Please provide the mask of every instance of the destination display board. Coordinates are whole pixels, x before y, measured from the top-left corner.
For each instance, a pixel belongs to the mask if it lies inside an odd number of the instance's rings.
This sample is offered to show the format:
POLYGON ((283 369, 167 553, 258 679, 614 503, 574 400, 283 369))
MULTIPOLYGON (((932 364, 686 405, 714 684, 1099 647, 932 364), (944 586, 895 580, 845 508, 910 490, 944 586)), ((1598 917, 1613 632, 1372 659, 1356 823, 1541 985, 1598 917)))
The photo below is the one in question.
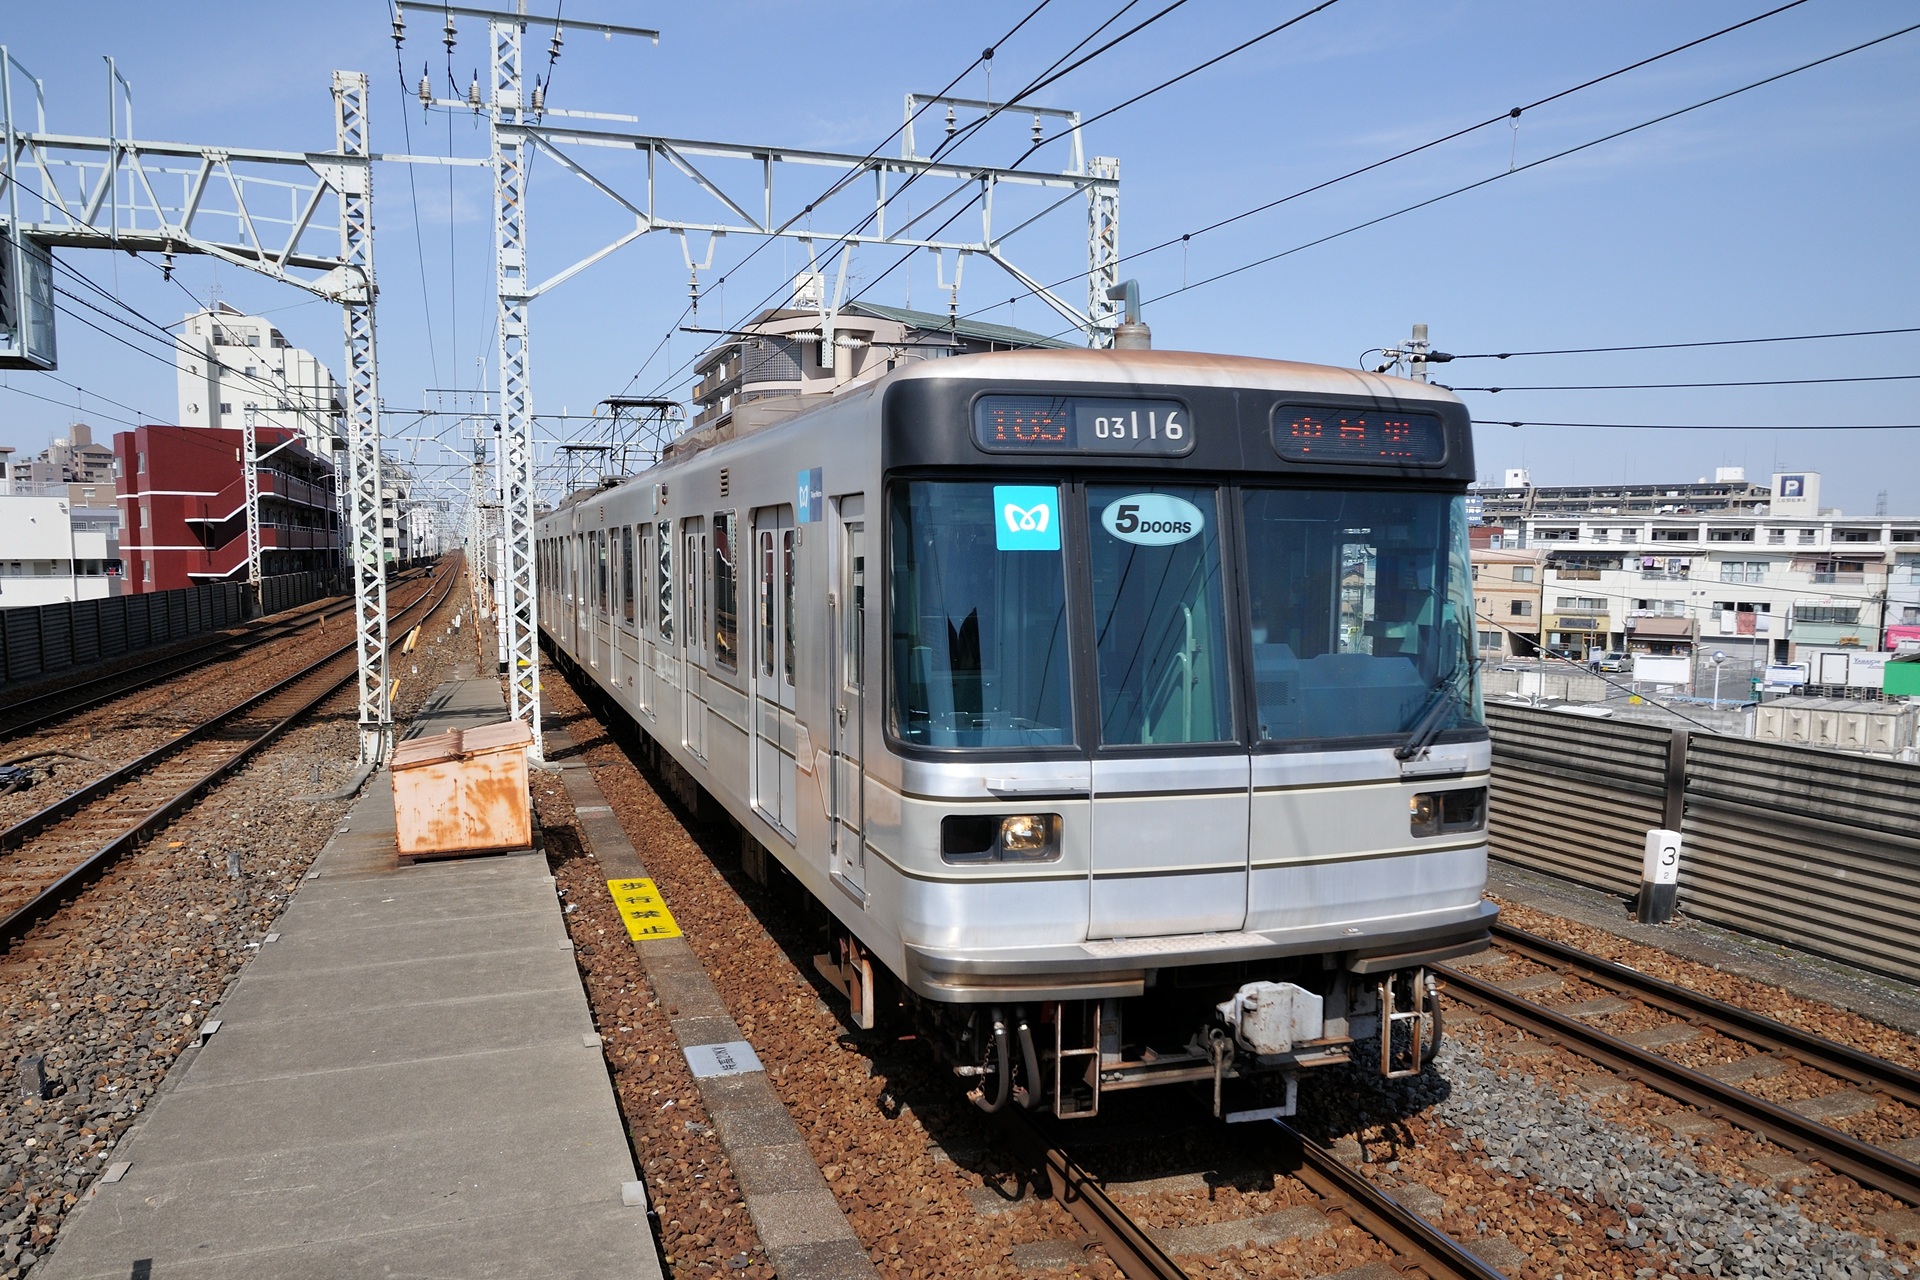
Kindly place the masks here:
POLYGON ((1447 447, 1442 421, 1437 414, 1415 411, 1292 405, 1280 405, 1273 411, 1272 438, 1277 454, 1288 461, 1386 465, 1433 465, 1445 461, 1447 447))
POLYGON ((1118 397, 990 395, 978 397, 973 406, 973 439, 985 451, 1006 453, 1182 456, 1194 448, 1194 429, 1187 407, 1175 400, 1118 397))

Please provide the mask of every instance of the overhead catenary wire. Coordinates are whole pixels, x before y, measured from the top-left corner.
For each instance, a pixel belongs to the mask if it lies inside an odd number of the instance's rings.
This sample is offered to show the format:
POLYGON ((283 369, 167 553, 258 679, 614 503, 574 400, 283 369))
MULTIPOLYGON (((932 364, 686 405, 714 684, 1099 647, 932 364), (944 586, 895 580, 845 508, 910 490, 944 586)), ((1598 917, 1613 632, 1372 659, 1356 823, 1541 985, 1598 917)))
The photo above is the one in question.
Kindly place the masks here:
POLYGON ((1887 431, 1920 430, 1920 422, 1902 423, 1841 424, 1833 423, 1798 424, 1701 424, 1588 422, 1527 420, 1500 420, 1473 418, 1473 424, 1478 426, 1572 428, 1618 430, 1701 431, 1887 431))
MULTIPOLYGON (((424 326, 426 333, 430 363, 436 384, 440 382, 436 340, 434 335, 433 312, 425 272, 425 258, 419 202, 413 163, 405 166, 407 172, 414 238, 416 243, 416 263, 422 298, 424 326)), ((413 151, 409 114, 413 93, 406 81, 404 66, 401 61, 401 42, 395 38, 396 71, 403 104, 399 112, 402 121, 404 142, 408 153, 413 151)), ((390 4, 390 10, 397 27, 399 10, 390 4)), ((449 221, 453 211, 449 206, 449 221)))
MULTIPOLYGON (((1079 128, 1133 105, 1272 37, 1329 8, 1339 0, 1322 0, 1309 8, 1209 59, 1078 123, 1075 127, 1079 128)), ((853 300, 860 298, 912 258, 918 250, 912 250, 903 255, 853 295, 853 300)), ((1042 147, 1067 135, 1068 131, 1035 140, 1009 167, 1017 166, 1042 147)), ((975 204, 985 197, 984 191, 977 193, 934 231, 937 236, 975 204)), ((1076 330, 1063 330, 1062 335, 1076 330)))
MULTIPOLYGON (((1018 107, 1026 97, 1090 61, 1151 26, 1189 1, 1174 0, 1092 51, 1064 66, 1092 41, 1133 8, 1140 0, 1129 0, 1126 4, 1090 32, 1005 102, 997 104, 980 117, 967 123, 937 145, 929 159, 935 161, 1004 112, 1018 107)), ((901 134, 907 126, 950 90, 1044 7, 1044 3, 1032 11, 1018 24, 944 87, 879 145, 883 146, 901 134)), ((915 173, 883 199, 875 209, 867 212, 858 224, 841 235, 829 238, 828 257, 847 246, 850 238, 866 228, 879 213, 904 195, 921 175, 915 173)), ((698 353, 675 367, 657 383, 652 394, 660 394, 675 384, 683 372, 696 363, 699 357, 698 353)), ((802 212, 808 215, 821 202, 846 186, 857 174, 852 172, 831 185, 825 193, 809 202, 802 212)), ((936 209, 965 188, 958 188, 913 218, 915 222, 930 217, 936 209)), ((782 286, 775 286, 748 312, 757 311, 779 295, 782 286)), ((761 241, 752 252, 728 273, 737 272, 771 241, 770 237, 761 241)), ((690 304, 674 322, 676 327, 686 319, 691 310, 690 304)), ((648 358, 648 364, 665 342, 664 338, 648 358)), ((801 214, 782 225, 782 230, 792 226, 801 214)), ((878 152, 877 146, 866 158, 872 159, 878 152)), ((866 292, 864 288, 854 294, 855 300, 866 292)), ((630 390, 637 373, 625 390, 630 390)), ((1032 147, 1020 159, 1032 154, 1032 147)), ((971 199, 962 211, 974 203, 971 199)), ((939 229, 951 224, 951 219, 939 229)))
MULTIPOLYGON (((1147 301, 1157 302, 1205 287, 1448 200, 1719 103, 1920 30, 1920 23, 1914 23, 1874 38, 1625 127, 1478 180, 1460 186, 1353 225, 1214 274, 1155 296, 1147 301)), ((1050 336, 1059 337, 1075 331, 1069 329, 1050 336)))
POLYGON ((1671 389, 1694 389, 1837 384, 1920 380, 1920 374, 1884 374, 1814 378, 1792 378, 1749 380, 1699 381, 1626 384, 1572 384, 1556 385, 1540 384, 1476 387, 1442 385, 1448 390, 1456 392, 1481 392, 1495 394, 1514 391, 1593 391, 1671 389))
MULTIPOLYGON (((1524 114, 1748 27, 1806 2, 1801 0, 1789 2, 1536 99, 1346 172, 1228 216, 1190 231, 1120 257, 1122 263, 1135 261, 1218 230, 1498 124, 1519 118, 1524 114)), ((1079 277, 1070 275, 1043 286, 1050 289, 1070 283, 1079 277)), ((1005 305, 997 302, 967 313, 969 318, 1005 305)), ((1019 298, 1034 296, 1036 291, 1029 288, 1015 296, 1019 298)))
MULTIPOLYGON (((78 406, 73 405, 64 400, 44 395, 13 385, 9 382, 0 382, 0 390, 23 396, 78 412, 78 406)), ((138 420, 131 420, 112 414, 102 412, 88 415, 93 418, 102 419, 132 428, 142 425, 138 420)), ((90 395, 96 394, 74 384, 62 383, 83 394, 90 395)), ((106 397, 96 396, 104 401, 106 397)), ((115 400, 108 403, 120 403, 115 400)), ((141 412, 135 409, 136 415, 141 412)))
MULTIPOLYGON (((1077 53, 1115 21, 1133 7, 1137 0, 1131 0, 1128 4, 1091 33, 1003 103, 997 104, 978 120, 973 121, 963 130, 943 142, 934 154, 936 158, 966 135, 967 131, 979 129, 1003 112, 1017 108, 1026 97, 1087 63, 1158 21, 1180 7, 1187 0, 1175 0, 1091 52, 1064 66, 1077 53)), ((1325 0, 1321 4, 1218 56, 1160 86, 1165 87, 1252 45, 1331 5, 1337 0, 1325 0)), ((856 301, 900 266, 911 259, 918 250, 913 250, 897 260, 877 277, 855 292, 848 302, 856 301)), ((656 386, 655 395, 673 386, 682 372, 698 360, 697 354, 668 373, 656 386)), ((930 234, 938 235, 982 198, 976 193, 930 234)), ((856 227, 835 240, 830 250, 844 245, 850 236, 857 233, 877 214, 878 210, 868 213, 856 227)), ((1007 167, 1017 166, 1041 147, 1063 135, 1034 142, 1007 167)), ((887 197, 881 204, 881 209, 901 196, 912 184, 916 174, 887 197)), ((956 189, 931 208, 916 215, 916 221, 929 217, 939 205, 959 194, 961 189, 956 189)), ((763 306, 779 292, 777 288, 765 296, 759 305, 763 306)), ((1137 95, 1135 100, 1148 94, 1137 95)), ((1110 110, 1101 114, 1112 114, 1110 110)), ((687 313, 683 310, 682 319, 687 313)))
MULTIPOLYGON (((932 106, 935 100, 945 95, 1046 8, 1052 0, 1041 0, 995 42, 974 59, 863 157, 862 164, 877 158, 881 149, 898 138, 932 106)), ((728 269, 728 275, 740 271, 781 234, 812 214, 816 207, 846 188, 858 177, 862 167, 856 165, 784 221, 773 235, 762 237, 741 261, 728 269)), ((689 301, 619 394, 626 395, 685 320, 693 313, 696 301, 689 301)), ((680 374, 698 359, 697 355, 672 369, 650 394, 656 395, 679 379, 680 374)), ((842 245, 875 215, 871 212, 857 227, 830 241, 828 255, 842 245)), ((912 178, 881 202, 880 209, 889 206, 912 182, 912 178)), ((935 159, 963 134, 946 139, 935 149, 935 159)), ((778 286, 763 297, 755 309, 765 306, 780 291, 778 286)), ((1128 10, 1139 0, 1131 0, 1120 12, 1128 10)), ((1176 0, 1175 8, 1187 0, 1176 0)), ((717 282, 724 284, 726 274, 717 282)))
MULTIPOLYGON (((163 342, 177 352, 185 352, 207 361, 210 366, 264 391, 279 393, 287 388, 245 371, 187 345, 167 327, 104 289, 85 275, 56 260, 57 265, 71 277, 83 283, 148 327, 144 329, 129 320, 110 312, 56 284, 56 293, 150 341, 163 342)), ((173 366, 177 361, 147 348, 138 346, 94 324, 69 308, 62 307, 65 313, 82 323, 156 360, 173 366)))
POLYGON ((1920 333, 1920 327, 1896 327, 1873 329, 1759 337, 1655 343, 1488 353, 1451 354, 1447 360, 1491 359, 1504 360, 1512 358, 1689 349, 1728 346, 1750 345, 1920 333))
MULTIPOLYGON (((95 283, 61 263, 62 268, 114 301, 150 326, 158 333, 143 330, 133 323, 86 300, 57 284, 53 287, 56 294, 150 342, 165 341, 178 353, 183 352, 208 361, 210 365, 277 396, 288 389, 247 373, 187 345, 164 327, 103 290, 95 283)), ((106 328, 70 307, 62 305, 56 300, 58 310, 84 326, 147 357, 177 370, 177 359, 144 346, 106 328)), ((317 412, 309 405, 292 409, 301 416, 310 417, 317 412)))

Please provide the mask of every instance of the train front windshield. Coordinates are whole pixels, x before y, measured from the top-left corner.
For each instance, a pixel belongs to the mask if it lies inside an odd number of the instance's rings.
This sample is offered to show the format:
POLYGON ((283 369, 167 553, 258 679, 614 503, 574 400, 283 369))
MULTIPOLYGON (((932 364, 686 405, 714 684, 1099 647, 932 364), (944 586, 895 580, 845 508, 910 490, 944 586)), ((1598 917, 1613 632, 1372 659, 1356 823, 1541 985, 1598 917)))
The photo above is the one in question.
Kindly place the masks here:
POLYGON ((1480 723, 1472 673, 1471 587, 1463 499, 1450 494, 1114 482, 997 484, 989 481, 910 481, 891 489, 891 729, 903 742, 934 747, 1059 747, 1073 744, 1070 599, 1087 598, 1092 631, 1077 651, 1091 659, 1102 745, 1202 744, 1235 740, 1228 645, 1250 655, 1255 742, 1278 744, 1392 736, 1480 723), (1078 517, 1090 555, 1083 569, 1069 569, 1067 520, 1078 517), (1221 517, 1236 510, 1241 529, 1236 555, 1221 534, 1221 517))

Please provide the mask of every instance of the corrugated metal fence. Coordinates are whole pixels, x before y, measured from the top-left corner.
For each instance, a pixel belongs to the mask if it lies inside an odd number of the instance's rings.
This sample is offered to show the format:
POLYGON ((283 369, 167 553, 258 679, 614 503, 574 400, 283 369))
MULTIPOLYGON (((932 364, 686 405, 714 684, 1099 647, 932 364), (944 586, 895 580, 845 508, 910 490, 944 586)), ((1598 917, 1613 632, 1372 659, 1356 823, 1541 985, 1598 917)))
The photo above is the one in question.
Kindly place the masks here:
MULTIPOLYGON (((253 615, 245 583, 218 583, 174 590, 0 610, 0 686, 34 680, 47 675, 107 662, 136 651, 236 625, 253 615)), ((313 572, 263 578, 262 595, 266 613, 275 613, 318 598, 326 590, 326 578, 313 572)))
POLYGON ((1920 766, 1826 750, 1578 717, 1526 708, 1488 707, 1494 756, 1491 843, 1495 857, 1628 896, 1638 891, 1645 831, 1677 826, 1684 838, 1680 891, 1681 909, 1692 917, 1913 981, 1920 981, 1920 954, 1910 941, 1920 934, 1920 766))

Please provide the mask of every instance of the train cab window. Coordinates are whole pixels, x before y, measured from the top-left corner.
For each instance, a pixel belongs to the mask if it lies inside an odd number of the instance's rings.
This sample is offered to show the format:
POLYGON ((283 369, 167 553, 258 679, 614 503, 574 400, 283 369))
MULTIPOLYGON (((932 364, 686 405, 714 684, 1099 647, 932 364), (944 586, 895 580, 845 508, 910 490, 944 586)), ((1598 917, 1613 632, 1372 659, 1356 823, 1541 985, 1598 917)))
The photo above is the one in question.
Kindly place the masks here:
POLYGON ((1474 682, 1471 578, 1463 499, 1441 493, 1249 489, 1243 495, 1257 738, 1267 742, 1407 734, 1433 713, 1442 716, 1441 729, 1481 723, 1474 682))
POLYGON ((894 486, 890 495, 891 574, 889 579, 890 729, 903 742, 938 747, 1013 747, 1063 745, 1073 742, 1064 561, 1060 532, 1059 488, 1050 484, 997 485, 986 481, 917 481, 894 486))
POLYGON ((1087 489, 1094 631, 1103 744, 1130 745, 1219 742, 1234 737, 1225 647, 1217 499, 1212 486, 1092 485, 1087 489))
POLYGON ((619 529, 619 572, 620 594, 624 619, 631 627, 636 621, 634 558, 634 539, 632 526, 624 526, 619 529))
POLYGON ((659 521, 656 527, 657 562, 655 567, 658 608, 658 627, 662 642, 671 646, 674 640, 674 612, 672 564, 672 538, 670 521, 659 521))
POLYGON ((714 654, 716 662, 724 669, 734 672, 738 666, 738 577, 736 557, 737 513, 726 511, 713 514, 713 572, 714 654))

